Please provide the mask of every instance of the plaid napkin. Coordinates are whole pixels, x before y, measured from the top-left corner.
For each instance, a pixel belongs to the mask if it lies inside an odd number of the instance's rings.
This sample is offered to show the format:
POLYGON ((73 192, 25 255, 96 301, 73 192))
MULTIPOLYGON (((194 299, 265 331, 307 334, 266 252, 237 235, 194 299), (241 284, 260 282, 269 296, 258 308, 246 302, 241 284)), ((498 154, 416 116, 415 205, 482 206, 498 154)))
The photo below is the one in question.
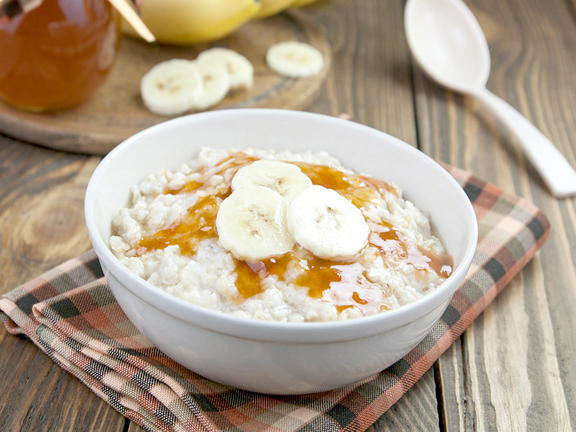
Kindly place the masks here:
POLYGON ((513 196, 458 169, 446 167, 462 186, 473 204, 479 223, 480 235, 477 252, 465 282, 455 295, 441 319, 421 343, 402 359, 384 371, 361 382, 338 390, 303 396, 276 397, 239 390, 210 381, 184 368, 161 353, 131 324, 118 305, 107 285, 94 252, 90 251, 13 290, 0 299, 0 316, 11 333, 25 335, 57 363, 82 381, 99 396, 128 418, 150 431, 206 431, 229 430, 258 431, 360 431, 369 427, 412 386, 522 268, 547 239, 550 229, 548 221, 538 208, 523 199, 513 196))

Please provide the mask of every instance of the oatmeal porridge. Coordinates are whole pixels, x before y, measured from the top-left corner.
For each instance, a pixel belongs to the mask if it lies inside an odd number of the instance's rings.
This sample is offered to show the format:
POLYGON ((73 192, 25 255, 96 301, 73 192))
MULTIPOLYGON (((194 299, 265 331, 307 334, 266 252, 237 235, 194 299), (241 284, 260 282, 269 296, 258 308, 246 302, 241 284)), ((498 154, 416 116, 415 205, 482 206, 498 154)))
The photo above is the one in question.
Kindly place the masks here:
POLYGON ((438 287, 452 273, 453 261, 438 238, 433 235, 429 219, 408 200, 403 199, 401 190, 391 183, 352 172, 326 153, 293 153, 247 149, 239 151, 203 148, 196 158, 174 171, 162 171, 151 175, 138 185, 132 187, 129 207, 122 209, 114 219, 110 247, 117 258, 130 270, 156 287, 193 304, 242 317, 279 322, 306 322, 345 320, 389 311, 416 300, 438 287))

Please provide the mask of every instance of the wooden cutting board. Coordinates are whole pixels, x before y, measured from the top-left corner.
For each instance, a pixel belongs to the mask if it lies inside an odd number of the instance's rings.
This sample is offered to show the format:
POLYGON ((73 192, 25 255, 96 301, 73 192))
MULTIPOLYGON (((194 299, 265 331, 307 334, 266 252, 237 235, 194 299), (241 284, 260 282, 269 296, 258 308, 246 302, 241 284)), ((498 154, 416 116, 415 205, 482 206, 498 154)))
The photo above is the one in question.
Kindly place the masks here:
POLYGON ((20 111, 0 102, 0 132, 16 138, 55 149, 90 154, 105 154, 132 134, 171 118, 156 115, 147 111, 142 102, 139 89, 141 77, 153 66, 162 61, 175 58, 194 59, 202 51, 213 46, 221 46, 233 49, 245 56, 253 63, 255 72, 253 89, 232 93, 213 109, 249 107, 293 109, 303 109, 314 100, 328 71, 331 60, 330 45, 317 26, 300 11, 293 11, 262 20, 252 21, 242 27, 232 35, 215 43, 183 47, 147 43, 124 37, 116 62, 106 82, 88 103, 73 109, 51 114, 37 114, 20 111), (265 60, 266 50, 273 44, 289 40, 296 40, 311 44, 322 52, 326 64, 320 74, 308 78, 290 79, 276 74, 267 67, 265 60))

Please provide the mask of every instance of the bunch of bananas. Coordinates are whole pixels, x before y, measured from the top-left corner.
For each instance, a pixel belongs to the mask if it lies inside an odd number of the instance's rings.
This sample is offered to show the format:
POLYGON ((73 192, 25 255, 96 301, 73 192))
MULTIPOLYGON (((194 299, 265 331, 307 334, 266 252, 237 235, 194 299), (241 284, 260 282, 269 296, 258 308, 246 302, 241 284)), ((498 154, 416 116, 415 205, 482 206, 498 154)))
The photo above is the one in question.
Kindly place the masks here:
MULTIPOLYGON (((175 0, 144 0, 142 3, 141 18, 155 36, 159 42, 173 44, 190 44, 213 41, 224 37, 233 32, 243 24, 253 18, 264 18, 277 13, 289 7, 299 7, 311 3, 317 0, 175 0)), ((125 33, 136 36, 135 31, 124 21, 123 26, 125 33)))

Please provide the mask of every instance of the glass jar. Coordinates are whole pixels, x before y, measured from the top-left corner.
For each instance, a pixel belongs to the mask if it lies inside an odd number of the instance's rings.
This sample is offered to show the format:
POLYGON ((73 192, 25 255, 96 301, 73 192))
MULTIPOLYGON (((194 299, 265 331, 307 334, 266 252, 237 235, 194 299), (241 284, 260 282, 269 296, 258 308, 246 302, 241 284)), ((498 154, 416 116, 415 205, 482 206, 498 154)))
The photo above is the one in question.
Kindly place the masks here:
POLYGON ((72 107, 88 100, 102 84, 111 69, 119 46, 120 24, 119 17, 108 0, 43 0, 40 6, 25 14, 20 15, 7 22, 0 25, 0 98, 12 105, 27 110, 37 112, 52 111, 72 107))

